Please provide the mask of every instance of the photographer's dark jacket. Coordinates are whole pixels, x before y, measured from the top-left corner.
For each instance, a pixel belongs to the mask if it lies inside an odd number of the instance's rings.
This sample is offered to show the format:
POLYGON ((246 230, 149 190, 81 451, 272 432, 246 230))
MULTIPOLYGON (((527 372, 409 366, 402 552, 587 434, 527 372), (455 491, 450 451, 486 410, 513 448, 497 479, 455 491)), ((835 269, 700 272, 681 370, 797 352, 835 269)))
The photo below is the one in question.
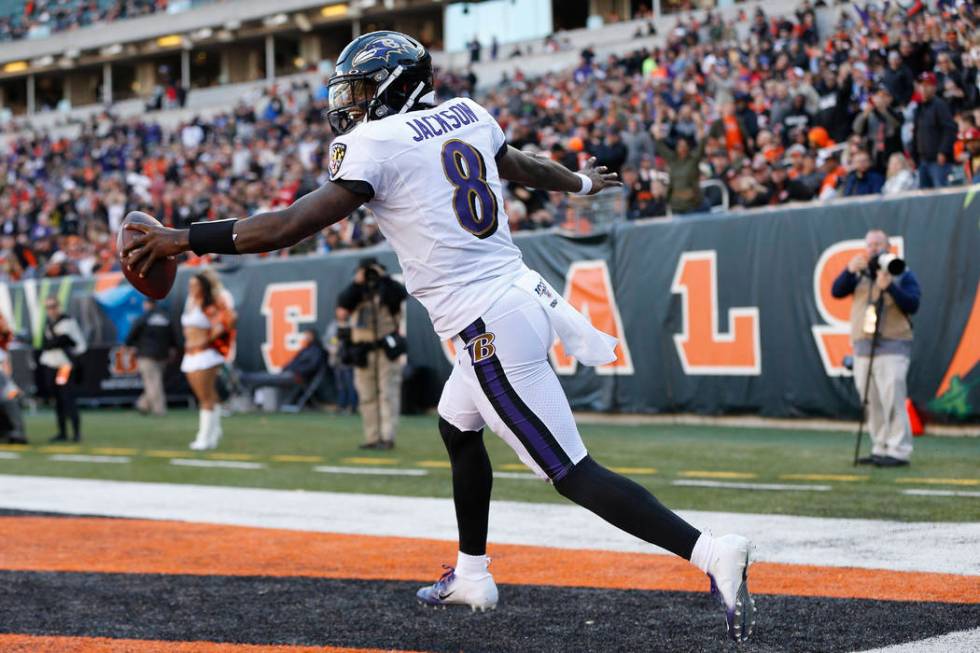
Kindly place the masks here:
MULTIPOLYGON (((918 310, 921 295, 921 291, 914 273, 907 269, 903 274, 896 277, 884 293, 883 310, 879 318, 879 337, 876 354, 910 354, 913 331, 909 316, 918 310)), ((836 298, 841 298, 854 294, 850 317, 851 329, 851 338, 856 355, 863 356, 869 355, 872 335, 865 333, 863 327, 867 307, 877 301, 882 291, 874 285, 874 279, 868 274, 853 274, 846 267, 833 283, 831 293, 836 298)))
POLYGON ((125 340, 125 345, 136 348, 138 357, 159 360, 168 360, 171 348, 176 346, 177 338, 173 321, 167 311, 160 307, 157 307, 137 318, 125 340))
POLYGON ((345 289, 338 298, 338 305, 351 313, 350 321, 351 327, 351 341, 356 344, 367 343, 375 343, 382 338, 398 330, 401 305, 407 296, 404 286, 389 277, 380 277, 374 289, 365 284, 352 284, 345 289))

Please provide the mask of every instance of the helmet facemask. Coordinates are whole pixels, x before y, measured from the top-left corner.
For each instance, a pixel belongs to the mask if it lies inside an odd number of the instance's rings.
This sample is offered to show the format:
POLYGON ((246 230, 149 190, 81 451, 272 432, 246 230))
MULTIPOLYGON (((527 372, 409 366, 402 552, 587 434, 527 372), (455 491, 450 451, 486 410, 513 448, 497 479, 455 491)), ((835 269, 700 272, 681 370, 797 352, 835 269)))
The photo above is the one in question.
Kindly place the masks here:
POLYGON ((326 116, 331 127, 337 135, 346 133, 367 119, 377 92, 378 84, 372 80, 363 77, 341 76, 330 80, 328 87, 328 108, 326 116))

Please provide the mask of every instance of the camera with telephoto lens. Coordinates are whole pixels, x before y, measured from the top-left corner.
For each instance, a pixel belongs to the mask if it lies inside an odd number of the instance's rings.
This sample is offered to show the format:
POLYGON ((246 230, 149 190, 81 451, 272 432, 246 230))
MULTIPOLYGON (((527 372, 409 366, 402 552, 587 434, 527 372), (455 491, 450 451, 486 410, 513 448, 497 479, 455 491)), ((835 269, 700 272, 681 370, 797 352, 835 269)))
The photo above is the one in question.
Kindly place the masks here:
POLYGON ((889 252, 883 252, 872 258, 869 263, 869 268, 874 272, 880 269, 883 269, 893 276, 901 275, 906 270, 906 262, 896 255, 889 252))

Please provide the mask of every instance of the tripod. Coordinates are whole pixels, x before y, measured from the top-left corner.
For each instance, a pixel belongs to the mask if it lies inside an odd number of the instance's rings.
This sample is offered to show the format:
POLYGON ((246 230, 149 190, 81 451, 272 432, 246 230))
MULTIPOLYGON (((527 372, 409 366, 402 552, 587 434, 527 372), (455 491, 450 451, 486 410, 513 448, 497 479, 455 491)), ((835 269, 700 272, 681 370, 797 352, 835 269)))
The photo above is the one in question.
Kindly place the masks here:
MULTIPOLYGON (((875 326, 871 341, 871 347, 868 368, 865 380, 860 419, 857 430, 854 454, 853 465, 857 466, 858 464, 861 440, 863 433, 863 429, 867 414, 871 379, 872 379, 874 359, 879 337, 883 315, 884 292, 882 290, 874 304, 875 316, 875 326)), ((875 286, 872 285, 872 292, 875 286)))

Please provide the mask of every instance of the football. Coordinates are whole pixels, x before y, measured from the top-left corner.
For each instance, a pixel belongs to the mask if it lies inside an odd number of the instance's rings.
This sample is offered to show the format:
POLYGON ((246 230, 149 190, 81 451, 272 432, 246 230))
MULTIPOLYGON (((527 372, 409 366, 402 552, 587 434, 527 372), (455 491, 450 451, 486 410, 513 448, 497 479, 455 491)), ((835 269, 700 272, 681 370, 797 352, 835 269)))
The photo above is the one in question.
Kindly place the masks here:
POLYGON ((155 226, 162 226, 160 222, 151 216, 143 212, 133 211, 126 216, 120 227, 117 238, 117 250, 125 277, 140 292, 150 298, 159 300, 165 297, 169 292, 174 283, 177 267, 176 259, 170 258, 156 261, 149 270, 145 277, 140 277, 137 270, 130 270, 122 256, 124 249, 141 233, 125 228, 130 224, 145 224, 155 226))

